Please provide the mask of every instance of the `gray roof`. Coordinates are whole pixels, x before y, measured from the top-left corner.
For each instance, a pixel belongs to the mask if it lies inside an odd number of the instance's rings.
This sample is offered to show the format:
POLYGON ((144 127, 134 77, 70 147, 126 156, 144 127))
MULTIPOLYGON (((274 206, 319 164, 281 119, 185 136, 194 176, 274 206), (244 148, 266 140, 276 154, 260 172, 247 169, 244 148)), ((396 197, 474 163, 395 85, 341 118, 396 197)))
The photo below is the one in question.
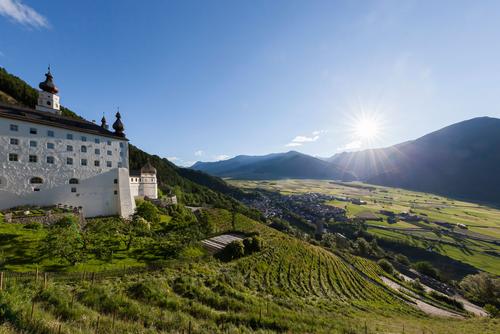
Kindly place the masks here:
POLYGON ((50 126, 56 127, 72 131, 77 131, 102 136, 123 140, 128 140, 122 136, 117 135, 113 132, 94 123, 81 119, 59 115, 49 112, 38 111, 30 108, 23 107, 2 103, 0 101, 0 117, 15 120, 50 126))

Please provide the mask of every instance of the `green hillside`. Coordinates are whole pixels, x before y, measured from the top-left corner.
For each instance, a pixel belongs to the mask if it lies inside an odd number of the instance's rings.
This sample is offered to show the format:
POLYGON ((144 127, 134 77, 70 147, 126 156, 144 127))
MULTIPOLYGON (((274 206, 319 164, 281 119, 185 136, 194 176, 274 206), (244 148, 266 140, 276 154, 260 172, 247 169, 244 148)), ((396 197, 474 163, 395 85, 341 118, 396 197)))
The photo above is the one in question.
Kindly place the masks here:
MULTIPOLYGON (((359 258, 350 258, 351 265, 337 256, 321 248, 294 239, 243 216, 238 216, 236 228, 241 231, 258 232, 265 242, 262 251, 225 264, 208 256, 186 260, 175 260, 161 270, 125 275, 79 276, 68 277, 51 275, 45 287, 41 276, 36 283, 34 273, 15 278, 6 277, 6 288, 0 294, 0 313, 5 322, 2 330, 6 333, 26 332, 35 333, 112 333, 117 332, 140 333, 217 333, 283 332, 306 333, 458 333, 472 332, 495 333, 499 328, 498 322, 475 319, 458 320, 446 321, 426 316, 406 302, 404 297, 382 285, 378 275, 382 272, 376 264, 359 258), (365 273, 361 274, 357 268, 362 268, 365 273)), ((209 210, 209 218, 215 222, 220 231, 232 225, 230 212, 222 210, 209 210)))

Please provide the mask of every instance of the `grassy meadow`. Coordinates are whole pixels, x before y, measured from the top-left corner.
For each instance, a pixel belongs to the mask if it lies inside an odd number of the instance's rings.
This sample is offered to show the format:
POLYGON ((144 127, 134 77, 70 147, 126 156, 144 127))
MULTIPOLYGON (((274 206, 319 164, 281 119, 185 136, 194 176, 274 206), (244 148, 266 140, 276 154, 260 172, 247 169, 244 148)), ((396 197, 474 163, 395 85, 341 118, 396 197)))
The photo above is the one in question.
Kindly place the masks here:
MULTIPOLYGON (((352 256, 347 260, 326 250, 291 237, 241 215, 237 215, 235 228, 240 231, 259 233, 265 243, 261 251, 230 262, 222 262, 206 254, 173 260, 162 269, 148 272, 94 279, 58 279, 57 274, 52 274, 45 285, 40 278, 37 282, 33 275, 21 278, 5 277, 4 288, 0 293, 0 315, 4 322, 0 326, 0 333, 226 333, 419 333, 497 333, 500 328, 498 320, 480 318, 446 319, 431 317, 411 306, 403 295, 388 288, 381 282, 382 269, 372 261, 352 256)), ((221 209, 209 209, 208 216, 220 233, 231 228, 231 213, 221 209)))

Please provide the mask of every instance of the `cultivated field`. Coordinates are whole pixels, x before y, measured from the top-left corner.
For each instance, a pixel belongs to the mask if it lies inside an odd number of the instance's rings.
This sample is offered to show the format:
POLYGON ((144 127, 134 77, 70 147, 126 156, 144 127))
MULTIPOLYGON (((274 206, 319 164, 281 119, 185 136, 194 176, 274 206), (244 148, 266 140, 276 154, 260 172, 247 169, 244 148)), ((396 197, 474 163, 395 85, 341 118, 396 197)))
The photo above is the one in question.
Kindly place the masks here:
POLYGON ((367 219, 368 231, 382 238, 397 240, 406 240, 415 246, 436 252, 493 274, 500 274, 500 210, 487 206, 455 200, 431 194, 357 183, 344 183, 321 180, 285 180, 251 181, 227 180, 232 184, 242 188, 261 188, 280 192, 286 194, 313 192, 333 195, 343 198, 355 198, 368 202, 364 205, 357 205, 345 201, 333 200, 329 204, 346 209, 348 216, 353 217, 373 216, 383 218, 381 221, 367 219), (390 225, 387 220, 387 216, 380 214, 379 210, 387 210, 397 213, 408 212, 425 218, 429 222, 419 221, 414 222, 400 221, 390 225), (445 228, 433 222, 453 223, 453 228, 445 228), (457 224, 466 224, 467 229, 460 228, 457 224))

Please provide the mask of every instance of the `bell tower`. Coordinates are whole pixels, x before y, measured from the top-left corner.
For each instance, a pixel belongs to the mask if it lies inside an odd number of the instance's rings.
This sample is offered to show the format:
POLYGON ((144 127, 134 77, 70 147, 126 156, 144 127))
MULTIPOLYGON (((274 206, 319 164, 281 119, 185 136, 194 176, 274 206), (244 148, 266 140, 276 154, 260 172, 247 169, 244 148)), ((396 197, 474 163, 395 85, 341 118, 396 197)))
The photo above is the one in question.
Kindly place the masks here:
POLYGON ((59 115, 61 114, 60 107, 60 99, 58 95, 57 96, 58 90, 53 81, 53 77, 50 70, 50 65, 47 70, 49 71, 45 74, 46 78, 45 80, 39 84, 40 92, 39 90, 38 101, 36 107, 37 111, 51 112, 59 115))

